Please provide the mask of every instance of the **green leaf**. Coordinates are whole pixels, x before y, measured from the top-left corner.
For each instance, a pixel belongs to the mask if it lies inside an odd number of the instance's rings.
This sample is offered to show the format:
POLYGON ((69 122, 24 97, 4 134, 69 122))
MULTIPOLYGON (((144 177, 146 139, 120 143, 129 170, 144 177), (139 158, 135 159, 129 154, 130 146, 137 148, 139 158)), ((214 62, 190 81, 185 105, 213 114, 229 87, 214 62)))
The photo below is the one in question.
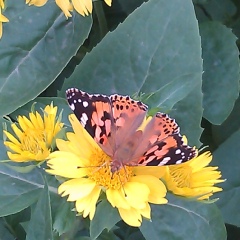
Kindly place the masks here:
POLYGON ((65 233, 71 229, 74 225, 74 221, 76 220, 76 214, 73 210, 72 212, 73 206, 73 205, 65 200, 66 199, 63 199, 62 204, 58 207, 56 215, 54 219, 53 227, 54 231, 57 231, 61 236, 64 232, 65 233))
POLYGON ((191 0, 185 1, 177 0, 174 5, 172 2, 164 0, 151 0, 140 7, 136 10, 121 24, 117 28, 114 32, 107 34, 101 42, 82 61, 68 80, 64 84, 60 95, 63 96, 67 88, 72 87, 77 87, 83 90, 91 92, 108 94, 116 92, 122 94, 144 93, 152 95, 147 102, 151 107, 160 106, 163 111, 171 109, 175 103, 184 98, 201 82, 202 66, 200 43, 197 21, 195 17, 193 6, 191 0))
POLYGON ((143 3, 149 1, 147 0, 130 0, 132 1, 126 0, 118 0, 120 6, 122 11, 123 11, 128 15, 134 10, 138 7, 143 3))
POLYGON ((212 128, 212 136, 215 144, 218 146, 226 140, 236 131, 240 129, 239 112, 240 114, 240 96, 236 101, 234 107, 232 111, 228 117, 220 126, 218 125, 213 125, 212 128))
POLYGON ((204 116, 206 119, 214 124, 221 124, 229 115, 239 94, 239 80, 240 76, 239 74, 240 70, 239 65, 239 52, 236 43, 236 37, 231 30, 219 23, 215 22, 206 22, 200 25, 200 33, 202 38, 203 58, 204 71, 203 78, 203 92, 204 96, 203 100, 204 112, 204 116))
POLYGON ((188 142, 191 146, 195 146, 199 147, 201 144, 199 140, 199 136, 200 136, 202 132, 202 128, 200 126, 203 112, 202 103, 202 98, 203 96, 201 90, 201 84, 198 84, 186 97, 174 105, 173 109, 171 112, 171 116, 175 118, 180 127, 181 133, 182 135, 186 135, 188 140, 188 142))
POLYGON ((71 58, 77 51, 79 47, 84 41, 88 35, 91 27, 91 17, 83 17, 79 14, 75 12, 72 13, 73 17, 66 19, 64 15, 54 2, 48 1, 43 7, 27 6, 24 1, 8 1, 5 10, 4 15, 10 19, 10 22, 4 25, 4 33, 0 43, 0 73, 0 115, 2 115, 10 113, 30 100, 33 99, 55 80, 55 79, 63 69, 71 58))
POLYGON ((122 240, 119 238, 111 231, 104 230, 101 234, 102 235, 98 236, 97 240, 122 240))
POLYGON ((27 174, 18 173, 14 171, 5 165, 1 163, 0 166, 0 183, 1 181, 0 188, 0 216, 4 216, 12 214, 20 211, 28 207, 38 199, 39 194, 43 187, 43 181, 42 176, 39 170, 40 169, 36 169, 27 174))
POLYGON ((3 218, 0 218, 0 240, 14 240, 16 239, 15 236, 12 235, 8 229, 6 223, 3 218))
POLYGON ((8 159, 8 157, 6 153, 7 151, 6 146, 4 145, 2 140, 0 140, 0 160, 4 160, 8 159))
POLYGON ((223 142, 213 154, 214 158, 211 165, 218 166, 222 173, 222 178, 227 180, 219 185, 223 188, 223 191, 214 196, 219 197, 219 201, 217 201, 217 204, 221 210, 225 221, 227 223, 239 226, 240 220, 240 212, 235 210, 239 204, 240 200, 240 180, 239 176, 240 168, 240 156, 239 152, 240 146, 240 129, 233 134, 224 142, 223 142))
POLYGON ((170 195, 168 196, 169 202, 167 205, 151 205, 152 213, 152 222, 145 220, 141 225, 140 229, 146 240, 158 240, 160 235, 162 240, 178 240, 176 239, 192 240, 194 237, 194 240, 226 240, 226 233, 224 223, 222 219, 221 214, 219 210, 215 204, 208 204, 190 200, 186 198, 181 198, 170 195))
POLYGON ((206 12, 211 16, 213 20, 221 22, 226 22, 236 13, 237 9, 233 2, 228 0, 221 0, 221 4, 219 4, 219 0, 207 0, 205 4, 203 6, 206 12))
POLYGON ((48 189, 47 184, 45 184, 44 188, 41 193, 39 197, 39 199, 33 210, 30 221, 28 226, 26 240, 37 240, 42 239, 51 240, 53 239, 52 226, 52 219, 51 214, 50 201, 48 189))
POLYGON ((110 230, 115 224, 121 220, 120 216, 116 208, 113 208, 110 203, 106 200, 102 200, 97 206, 96 212, 94 217, 92 221, 90 223, 90 235, 92 239, 97 239, 97 238, 101 233, 104 229, 110 230))

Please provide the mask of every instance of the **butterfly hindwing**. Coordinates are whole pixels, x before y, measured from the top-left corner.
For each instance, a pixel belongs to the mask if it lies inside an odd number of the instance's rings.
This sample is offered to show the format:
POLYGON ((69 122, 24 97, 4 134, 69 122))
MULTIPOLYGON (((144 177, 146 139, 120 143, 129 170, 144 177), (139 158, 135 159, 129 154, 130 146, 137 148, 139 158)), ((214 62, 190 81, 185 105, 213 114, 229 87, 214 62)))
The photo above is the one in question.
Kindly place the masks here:
POLYGON ((170 118, 167 114, 161 113, 157 113, 146 126, 143 133, 142 140, 135 154, 134 158, 137 163, 143 165, 163 165, 176 164, 187 161, 196 155, 196 149, 192 148, 185 144, 181 135, 179 127, 174 119, 170 118), (141 155, 139 159, 138 157, 141 155))
POLYGON ((169 136, 163 141, 154 144, 150 149, 145 152, 143 156, 139 159, 138 164, 142 165, 151 166, 157 166, 168 165, 179 164, 187 161, 191 159, 196 156, 197 153, 195 149, 185 144, 184 143, 181 135, 179 134, 174 134, 176 135, 169 136))

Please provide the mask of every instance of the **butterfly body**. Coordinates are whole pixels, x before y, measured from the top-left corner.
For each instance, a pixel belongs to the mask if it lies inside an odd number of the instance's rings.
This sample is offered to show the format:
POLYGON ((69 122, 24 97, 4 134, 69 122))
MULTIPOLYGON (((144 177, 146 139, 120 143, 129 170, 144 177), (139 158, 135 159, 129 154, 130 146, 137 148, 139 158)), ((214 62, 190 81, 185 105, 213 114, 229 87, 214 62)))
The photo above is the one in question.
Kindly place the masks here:
POLYGON ((106 154, 112 158, 111 169, 112 173, 116 172, 126 165, 148 165, 155 166, 181 163, 189 160, 197 154, 195 149, 185 144, 184 143, 178 126, 174 119, 171 118, 166 114, 158 112, 148 123, 142 130, 141 126, 146 118, 147 106, 141 102, 133 100, 128 96, 115 95, 108 96, 97 94, 89 94, 75 88, 67 89, 66 95, 69 105, 83 126, 94 139, 106 154))

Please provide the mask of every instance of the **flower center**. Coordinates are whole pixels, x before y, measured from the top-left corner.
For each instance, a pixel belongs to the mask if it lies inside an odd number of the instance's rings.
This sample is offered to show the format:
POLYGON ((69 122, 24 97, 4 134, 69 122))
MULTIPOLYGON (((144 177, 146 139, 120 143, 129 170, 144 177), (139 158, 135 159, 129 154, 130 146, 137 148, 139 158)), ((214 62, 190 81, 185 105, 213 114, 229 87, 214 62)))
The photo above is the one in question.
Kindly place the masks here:
POLYGON ((38 152, 42 152, 48 149, 47 148, 45 141, 45 137, 42 131, 36 131, 33 129, 29 129, 29 131, 24 132, 21 141, 21 147, 23 151, 28 151, 32 153, 33 154, 37 154, 38 152))
POLYGON ((102 151, 93 151, 91 158, 90 157, 92 164, 93 167, 88 168, 89 170, 88 177, 94 181, 100 186, 104 188, 105 189, 120 189, 129 179, 133 174, 132 169, 130 166, 124 166, 119 170, 114 173, 111 172, 111 167, 112 159, 102 151))
POLYGON ((172 166, 170 167, 171 169, 170 173, 173 178, 175 183, 176 183, 177 187, 181 188, 186 187, 191 187, 192 179, 192 168, 190 166, 186 165, 184 167, 180 166, 172 166))

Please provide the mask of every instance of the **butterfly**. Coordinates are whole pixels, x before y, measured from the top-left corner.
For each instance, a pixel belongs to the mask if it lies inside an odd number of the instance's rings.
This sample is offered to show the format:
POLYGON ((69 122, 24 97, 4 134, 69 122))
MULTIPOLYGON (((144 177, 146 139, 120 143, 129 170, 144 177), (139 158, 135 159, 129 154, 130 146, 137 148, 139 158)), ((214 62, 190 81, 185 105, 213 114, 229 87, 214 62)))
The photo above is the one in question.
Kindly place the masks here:
POLYGON ((114 173, 126 165, 159 166, 173 164, 179 164, 194 158, 197 154, 196 149, 185 144, 181 135, 179 127, 175 120, 164 113, 157 112, 142 130, 140 126, 145 121, 148 107, 140 101, 133 100, 128 96, 124 96, 116 94, 109 96, 98 94, 89 94, 75 88, 71 88, 66 91, 66 96, 70 107, 82 125, 86 130, 98 144, 105 153, 110 156, 112 160, 111 165, 111 172, 114 173))

